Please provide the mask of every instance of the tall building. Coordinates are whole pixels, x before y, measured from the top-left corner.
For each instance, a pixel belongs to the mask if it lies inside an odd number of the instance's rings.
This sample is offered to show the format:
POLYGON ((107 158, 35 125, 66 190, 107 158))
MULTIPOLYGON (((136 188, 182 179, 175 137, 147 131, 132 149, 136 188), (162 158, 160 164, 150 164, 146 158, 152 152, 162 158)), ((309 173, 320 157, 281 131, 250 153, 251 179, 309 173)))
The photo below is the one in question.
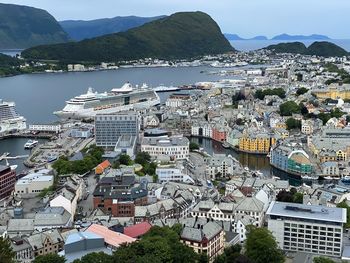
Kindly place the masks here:
POLYGON ((15 188, 16 178, 16 172, 13 170, 8 166, 4 166, 0 165, 0 200, 9 196, 14 189, 15 188))
POLYGON ((138 115, 133 112, 126 112, 128 113, 112 114, 103 114, 95 116, 95 127, 96 145, 102 147, 114 147, 117 143, 120 136, 125 135, 129 135, 137 137, 139 132, 139 124, 138 115))
POLYGON ((272 233, 276 239, 280 248, 287 251, 302 251, 322 255, 340 257, 342 252, 343 232, 343 225, 347 220, 347 213, 346 209, 341 208, 312 205, 307 205, 291 203, 277 202, 273 201, 270 205, 267 212, 268 220, 268 228, 272 233))

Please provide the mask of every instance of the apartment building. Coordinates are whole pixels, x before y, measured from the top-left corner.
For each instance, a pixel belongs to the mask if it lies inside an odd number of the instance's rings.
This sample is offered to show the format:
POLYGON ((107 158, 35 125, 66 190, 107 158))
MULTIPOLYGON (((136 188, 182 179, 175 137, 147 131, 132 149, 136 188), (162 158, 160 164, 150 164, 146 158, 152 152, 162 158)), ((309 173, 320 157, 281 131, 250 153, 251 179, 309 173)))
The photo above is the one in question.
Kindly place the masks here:
POLYGON ((299 251, 328 256, 340 257, 342 253, 343 235, 343 226, 347 219, 347 213, 346 209, 341 208, 312 205, 307 205, 290 203, 278 202, 273 201, 270 205, 267 212, 268 220, 268 228, 272 233, 276 239, 280 248, 287 251, 299 251))
POLYGON ((13 170, 8 166, 4 166, 0 165, 0 200, 9 196, 14 189, 15 188, 16 178, 16 174, 15 170, 13 170))

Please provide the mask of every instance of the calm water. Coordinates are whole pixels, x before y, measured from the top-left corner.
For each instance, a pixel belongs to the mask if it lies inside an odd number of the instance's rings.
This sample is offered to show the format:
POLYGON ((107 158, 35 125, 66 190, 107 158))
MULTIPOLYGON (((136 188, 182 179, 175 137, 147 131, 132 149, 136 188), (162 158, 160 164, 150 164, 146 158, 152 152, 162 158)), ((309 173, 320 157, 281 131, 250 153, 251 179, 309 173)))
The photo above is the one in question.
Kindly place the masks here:
POLYGON ((294 178, 282 171, 277 170, 272 168, 269 164, 269 160, 266 156, 262 155, 255 155, 244 153, 238 153, 231 149, 224 148, 221 143, 205 138, 191 137, 189 140, 196 143, 203 147, 206 152, 212 155, 213 153, 230 155, 239 161, 242 165, 247 167, 251 170, 260 170, 265 176, 270 177, 271 175, 279 177, 285 180, 289 180, 290 184, 294 186, 297 186, 301 184, 301 181, 294 178))
MULTIPOLYGON (((270 40, 238 40, 234 41, 230 41, 231 45, 236 49, 242 51, 250 51, 260 49, 266 47, 270 45, 286 42, 296 42, 294 41, 302 42, 307 46, 311 45, 312 43, 316 41, 321 41, 319 40, 300 40, 290 41, 270 40)), ((341 47, 350 52, 350 39, 334 39, 330 40, 326 40, 340 46, 341 47)))

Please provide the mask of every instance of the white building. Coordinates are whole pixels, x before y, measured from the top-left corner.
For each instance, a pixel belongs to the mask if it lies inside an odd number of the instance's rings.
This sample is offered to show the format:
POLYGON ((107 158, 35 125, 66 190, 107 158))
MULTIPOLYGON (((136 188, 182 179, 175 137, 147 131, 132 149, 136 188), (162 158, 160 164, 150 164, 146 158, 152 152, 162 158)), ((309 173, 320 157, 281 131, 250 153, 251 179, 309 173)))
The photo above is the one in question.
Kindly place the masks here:
POLYGON ((52 132, 59 133, 61 132, 61 125, 48 125, 42 124, 38 124, 36 125, 29 125, 29 130, 32 131, 48 132, 52 132))
POLYGON ((197 136, 209 138, 212 138, 212 126, 210 123, 206 122, 202 122, 200 123, 194 123, 191 128, 191 135, 193 136, 197 136))
POLYGON ((29 174, 18 180, 15 185, 15 194, 20 196, 22 195, 26 195, 30 194, 32 195, 36 195, 42 191, 44 189, 49 187, 53 185, 54 180, 54 176, 45 174, 45 171, 40 171, 38 172, 29 174))
POLYGON ((174 182, 193 183, 194 183, 194 180, 188 175, 183 173, 181 169, 179 168, 174 167, 170 166, 158 166, 156 169, 156 173, 158 177, 158 182, 161 183, 170 182, 170 181, 174 182))
POLYGON ((311 120, 302 120, 301 127, 301 131, 304 135, 305 134, 309 135, 313 133, 314 127, 313 128, 314 124, 311 120))
POLYGON ((172 159, 185 159, 189 158, 189 140, 185 137, 174 136, 165 138, 151 137, 144 137, 141 143, 141 151, 150 153, 149 154, 153 157, 169 156, 172 159))
POLYGON ((233 159, 229 157, 224 154, 213 154, 213 156, 206 159, 206 173, 211 179, 215 180, 217 175, 219 175, 219 177, 228 177, 228 176, 233 174, 233 168, 234 164, 233 159))
POLYGON ((169 96, 169 97, 166 101, 166 106, 172 108, 181 108, 187 102, 191 100, 191 96, 188 94, 173 94, 169 96))
POLYGON ((347 219, 347 211, 343 208, 330 207, 314 205, 307 205, 291 203, 277 202, 273 201, 270 205, 267 212, 268 218, 268 228, 274 236, 280 248, 287 251, 298 251, 329 256, 340 257, 342 253, 343 233, 343 226, 347 219))

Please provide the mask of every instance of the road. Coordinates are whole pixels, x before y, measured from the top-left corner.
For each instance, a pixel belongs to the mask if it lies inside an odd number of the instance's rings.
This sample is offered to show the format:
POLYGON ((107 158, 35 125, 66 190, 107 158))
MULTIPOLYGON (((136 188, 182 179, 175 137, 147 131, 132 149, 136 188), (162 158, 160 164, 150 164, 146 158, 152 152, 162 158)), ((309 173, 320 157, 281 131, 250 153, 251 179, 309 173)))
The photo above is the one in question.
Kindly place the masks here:
POLYGON ((97 184, 94 173, 93 172, 88 175, 84 177, 85 182, 88 182, 84 185, 86 186, 83 192, 83 198, 78 204, 77 213, 80 212, 84 215, 86 212, 87 217, 92 213, 93 209, 93 191, 94 191, 97 184), (87 194, 85 193, 89 193, 88 197, 85 201, 84 196, 87 194))
POLYGON ((199 181, 204 185, 206 184, 206 180, 208 179, 205 173, 206 165, 204 159, 204 157, 200 154, 195 152, 191 152, 190 155, 190 162, 195 165, 194 169, 188 169, 190 172, 193 178, 194 179, 199 181))

